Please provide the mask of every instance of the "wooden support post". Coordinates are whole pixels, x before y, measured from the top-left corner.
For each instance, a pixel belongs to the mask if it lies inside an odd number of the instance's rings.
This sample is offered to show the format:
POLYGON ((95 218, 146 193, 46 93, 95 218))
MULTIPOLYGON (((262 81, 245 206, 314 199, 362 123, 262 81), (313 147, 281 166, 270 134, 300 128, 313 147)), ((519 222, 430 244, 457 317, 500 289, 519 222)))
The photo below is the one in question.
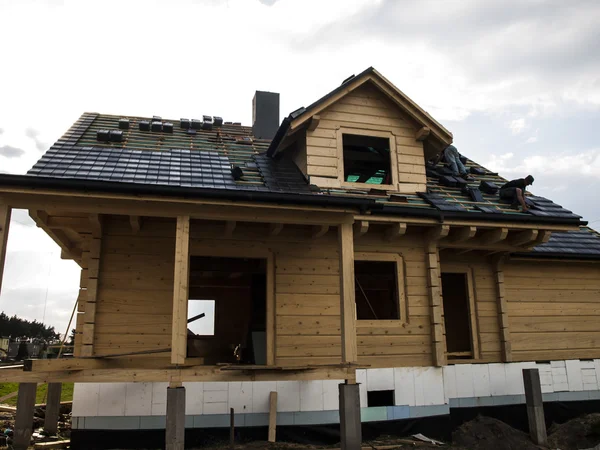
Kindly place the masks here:
POLYGON ((276 430, 277 408, 277 392, 271 391, 269 399, 270 402, 269 415, 268 442, 276 442, 276 430))
POLYGON ((189 216, 179 216, 177 220, 175 251, 174 284, 172 325, 172 343, 171 360, 172 364, 184 364, 187 352, 187 317, 189 274, 189 242, 190 220, 189 216))
POLYGON ((543 403, 540 380, 538 369, 523 369, 523 376, 525 391, 528 419, 530 435, 533 442, 538 445, 543 446, 547 446, 547 434, 544 414, 543 403))
POLYGON ((56 435, 58 430, 58 421, 60 409, 60 404, 62 385, 61 383, 48 383, 44 426, 44 430, 52 435, 56 435))
POLYGON ((7 242, 9 230, 11 215, 11 209, 8 205, 0 204, 0 293, 1 291, 5 259, 7 242))
POLYGON ((14 450, 26 450, 29 446, 32 433, 34 410, 36 395, 37 383, 20 383, 18 388, 17 407, 15 422, 14 437, 14 441, 13 446, 14 450))
POLYGON ((426 257, 427 267, 427 280, 431 312, 431 325, 433 364, 437 366, 442 366, 446 364, 443 313, 443 309, 441 287, 441 276, 439 264, 439 254, 436 240, 427 241, 427 253, 426 257))
POLYGON ((342 363, 357 363, 357 341, 356 334, 355 303, 354 251, 353 232, 353 224, 340 224, 338 232, 340 265, 340 302, 341 324, 342 354, 342 363))
POLYGON ((230 448, 233 450, 235 446, 235 419, 234 408, 230 408, 230 448))
POLYGON ((184 450, 185 446, 185 387, 167 387, 166 429, 166 450, 184 450))
POLYGON ((347 383, 339 385, 339 402, 340 426, 341 450, 360 450, 362 446, 362 434, 361 425, 359 384, 350 384, 347 383))
POLYGON ((511 344, 509 320, 507 301, 505 295, 504 274, 503 270, 505 261, 505 254, 494 256, 493 263, 493 268, 496 286, 498 314, 500 330, 500 335, 502 358, 503 362, 512 362, 512 348, 511 344))

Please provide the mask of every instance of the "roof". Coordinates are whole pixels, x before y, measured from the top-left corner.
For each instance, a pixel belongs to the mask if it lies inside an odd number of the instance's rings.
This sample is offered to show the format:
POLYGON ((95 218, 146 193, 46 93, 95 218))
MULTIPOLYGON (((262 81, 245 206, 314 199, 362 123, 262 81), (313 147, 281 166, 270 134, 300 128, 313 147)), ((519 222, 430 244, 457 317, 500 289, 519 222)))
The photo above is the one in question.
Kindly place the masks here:
POLYGON ((588 227, 582 227, 578 230, 563 232, 553 232, 548 242, 537 246, 528 253, 519 253, 518 256, 531 257, 537 258, 542 257, 565 258, 588 259, 600 259, 600 234, 594 230, 588 227))

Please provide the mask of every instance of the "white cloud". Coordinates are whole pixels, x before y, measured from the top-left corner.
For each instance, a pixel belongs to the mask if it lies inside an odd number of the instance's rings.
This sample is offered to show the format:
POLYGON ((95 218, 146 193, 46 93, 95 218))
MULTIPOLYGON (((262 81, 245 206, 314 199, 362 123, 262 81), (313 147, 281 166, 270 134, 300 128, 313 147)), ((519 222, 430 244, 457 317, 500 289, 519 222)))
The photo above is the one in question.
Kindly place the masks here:
POLYGON ((509 126, 513 135, 520 134, 526 127, 526 123, 524 118, 520 118, 518 119, 512 120, 509 126))

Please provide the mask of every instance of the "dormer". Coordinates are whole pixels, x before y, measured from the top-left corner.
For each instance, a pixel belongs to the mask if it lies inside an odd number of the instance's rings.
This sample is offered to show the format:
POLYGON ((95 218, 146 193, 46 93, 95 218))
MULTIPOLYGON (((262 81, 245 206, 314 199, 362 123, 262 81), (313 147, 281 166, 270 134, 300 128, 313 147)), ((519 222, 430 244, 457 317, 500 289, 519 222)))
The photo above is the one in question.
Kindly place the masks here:
POLYGON ((452 142, 452 134, 374 69, 370 68, 360 74, 346 79, 339 87, 309 106, 293 112, 282 123, 269 149, 269 156, 283 155, 292 159, 311 183, 322 188, 368 189, 375 188, 390 192, 411 193, 426 191, 425 161, 433 156, 452 142))

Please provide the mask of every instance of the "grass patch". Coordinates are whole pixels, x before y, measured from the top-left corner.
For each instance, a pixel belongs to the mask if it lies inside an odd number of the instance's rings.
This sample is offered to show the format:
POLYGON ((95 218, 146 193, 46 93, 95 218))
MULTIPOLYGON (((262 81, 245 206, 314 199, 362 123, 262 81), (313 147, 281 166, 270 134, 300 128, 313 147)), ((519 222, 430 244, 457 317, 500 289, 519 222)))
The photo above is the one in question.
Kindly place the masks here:
MULTIPOLYGON (((73 401, 73 391, 74 383, 63 383, 62 386, 61 397, 61 401, 73 401)), ((0 383, 0 397, 2 397, 13 392, 17 392, 19 383, 0 383)), ((42 384, 37 386, 36 399, 36 403, 44 403, 47 395, 47 384, 42 384)), ((16 406, 17 400, 16 396, 3 402, 5 404, 16 406)))

